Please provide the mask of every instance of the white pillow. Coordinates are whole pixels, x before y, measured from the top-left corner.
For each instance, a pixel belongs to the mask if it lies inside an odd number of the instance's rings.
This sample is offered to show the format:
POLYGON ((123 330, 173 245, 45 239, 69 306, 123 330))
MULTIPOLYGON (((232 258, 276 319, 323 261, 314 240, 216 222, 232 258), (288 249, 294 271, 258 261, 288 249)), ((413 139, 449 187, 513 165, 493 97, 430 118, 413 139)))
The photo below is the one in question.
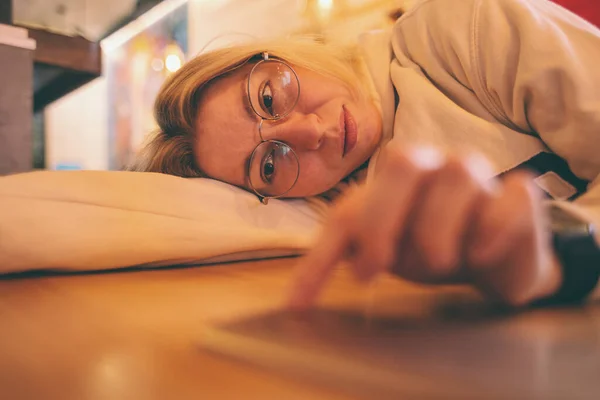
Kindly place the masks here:
POLYGON ((241 189, 211 179, 186 179, 154 173, 88 171, 44 171, 0 177, 0 273, 42 269, 67 270, 96 270, 138 266, 159 266, 208 263, 294 255, 300 254, 309 248, 326 210, 325 202, 301 200, 271 200, 268 206, 262 205, 255 196, 241 189))

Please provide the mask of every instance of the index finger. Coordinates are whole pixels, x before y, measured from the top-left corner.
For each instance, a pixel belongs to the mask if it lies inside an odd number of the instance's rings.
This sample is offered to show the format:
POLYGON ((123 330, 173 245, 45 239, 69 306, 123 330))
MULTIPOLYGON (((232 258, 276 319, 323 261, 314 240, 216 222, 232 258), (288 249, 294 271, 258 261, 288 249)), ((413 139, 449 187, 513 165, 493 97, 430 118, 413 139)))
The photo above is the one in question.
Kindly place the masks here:
POLYGON ((350 231, 348 227, 348 222, 342 222, 342 217, 337 217, 328 222, 318 239, 317 244, 297 267, 296 273, 287 301, 287 307, 296 310, 303 310, 308 308, 313 305, 318 295, 329 279, 333 270, 336 266, 344 257, 349 247, 350 241, 350 231))

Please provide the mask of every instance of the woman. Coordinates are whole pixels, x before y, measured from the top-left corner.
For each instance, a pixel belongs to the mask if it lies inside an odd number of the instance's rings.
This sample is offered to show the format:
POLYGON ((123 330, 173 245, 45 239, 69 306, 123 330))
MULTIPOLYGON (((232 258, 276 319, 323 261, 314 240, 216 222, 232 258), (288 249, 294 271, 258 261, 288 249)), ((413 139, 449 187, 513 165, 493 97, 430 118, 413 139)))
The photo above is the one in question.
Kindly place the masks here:
POLYGON ((586 224, 600 220, 600 67, 600 30, 546 0, 423 0, 397 21, 391 33, 374 33, 362 36, 358 50, 305 42, 256 43, 212 52, 192 60, 166 83, 156 101, 156 117, 161 130, 140 155, 132 169, 188 176, 207 176, 254 191, 265 204, 272 197, 303 197, 325 193, 349 176, 366 184, 350 187, 333 206, 319 243, 300 265, 290 296, 290 306, 300 308, 311 306, 335 265, 344 260, 361 280, 368 281, 386 270, 413 281, 430 283, 471 282, 488 295, 512 305, 524 305, 536 301, 577 302, 591 295, 600 274, 599 249, 586 224), (567 219, 584 228, 579 235, 567 237, 555 223, 550 231, 550 209, 554 222, 567 219), (543 193, 555 201, 545 201, 543 193))

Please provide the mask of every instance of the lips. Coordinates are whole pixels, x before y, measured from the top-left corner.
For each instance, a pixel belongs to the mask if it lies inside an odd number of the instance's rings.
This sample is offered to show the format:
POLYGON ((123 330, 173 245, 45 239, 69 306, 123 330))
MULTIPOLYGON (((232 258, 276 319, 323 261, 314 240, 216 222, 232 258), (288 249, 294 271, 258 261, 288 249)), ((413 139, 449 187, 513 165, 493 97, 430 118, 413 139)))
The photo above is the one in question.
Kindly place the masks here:
POLYGON ((343 142, 343 158, 356 146, 357 140, 357 126, 355 121, 352 115, 344 105, 343 108, 342 115, 343 119, 343 123, 342 132, 344 133, 343 142))

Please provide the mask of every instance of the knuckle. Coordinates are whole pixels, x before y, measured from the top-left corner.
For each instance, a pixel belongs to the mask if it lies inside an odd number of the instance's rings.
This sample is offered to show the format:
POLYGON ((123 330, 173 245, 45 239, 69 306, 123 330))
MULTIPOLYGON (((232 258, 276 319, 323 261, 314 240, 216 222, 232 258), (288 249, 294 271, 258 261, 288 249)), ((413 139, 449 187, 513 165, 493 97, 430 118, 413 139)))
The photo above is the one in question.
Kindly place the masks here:
POLYGON ((380 172, 397 177, 399 175, 406 179, 418 179, 428 173, 433 171, 437 171, 442 168, 446 161, 446 155, 442 152, 434 147, 422 146, 416 146, 405 148, 397 146, 388 146, 382 151, 381 160, 378 167, 380 172))
POLYGON ((441 176, 450 183, 461 185, 461 187, 473 188, 477 186, 476 180, 471 168, 466 160, 453 157, 446 162, 440 172, 441 176))
POLYGON ((449 184, 456 185, 463 189, 485 193, 492 193, 497 190, 497 183, 494 179, 495 173, 491 163, 483 156, 477 153, 461 154, 449 157, 438 175, 449 184))

